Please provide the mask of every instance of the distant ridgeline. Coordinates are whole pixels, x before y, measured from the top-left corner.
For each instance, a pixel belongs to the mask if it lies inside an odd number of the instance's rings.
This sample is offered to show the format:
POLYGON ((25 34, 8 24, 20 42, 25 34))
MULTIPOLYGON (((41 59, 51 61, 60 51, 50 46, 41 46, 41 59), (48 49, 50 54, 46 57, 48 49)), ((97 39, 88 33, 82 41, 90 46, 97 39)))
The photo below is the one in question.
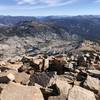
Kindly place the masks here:
POLYGON ((67 40, 71 40, 76 39, 74 40, 81 39, 85 39, 96 40, 100 40, 100 16, 78 16, 70 17, 66 16, 66 17, 61 16, 61 17, 56 16, 40 17, 26 17, 20 16, 16 17, 8 16, 0 16, 0 35, 11 36, 15 35, 20 36, 27 36, 41 37, 45 39, 46 38, 58 38, 67 40))

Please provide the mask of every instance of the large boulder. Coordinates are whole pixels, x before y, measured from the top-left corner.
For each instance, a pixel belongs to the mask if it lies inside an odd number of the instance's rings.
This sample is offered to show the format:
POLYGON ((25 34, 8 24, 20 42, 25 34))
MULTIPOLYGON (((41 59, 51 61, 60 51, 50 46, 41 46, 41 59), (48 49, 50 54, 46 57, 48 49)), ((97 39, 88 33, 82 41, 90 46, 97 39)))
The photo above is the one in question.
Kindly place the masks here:
POLYGON ((19 84, 11 83, 7 85, 2 91, 0 98, 0 100, 41 100, 39 99, 44 100, 43 96, 39 88, 38 88, 34 86, 23 86, 19 84))
POLYGON ((96 100, 94 93, 90 91, 78 86, 74 86, 70 91, 68 96, 68 100, 96 100))
POLYGON ((84 86, 89 89, 95 92, 98 92, 100 88, 100 80, 96 78, 94 78, 90 76, 88 76, 84 83, 84 86))
POLYGON ((67 83, 68 82, 63 80, 57 79, 55 85, 56 83, 57 88, 59 89, 60 95, 61 96, 66 97, 66 100, 68 98, 68 94, 70 89, 71 89, 71 85, 67 83))

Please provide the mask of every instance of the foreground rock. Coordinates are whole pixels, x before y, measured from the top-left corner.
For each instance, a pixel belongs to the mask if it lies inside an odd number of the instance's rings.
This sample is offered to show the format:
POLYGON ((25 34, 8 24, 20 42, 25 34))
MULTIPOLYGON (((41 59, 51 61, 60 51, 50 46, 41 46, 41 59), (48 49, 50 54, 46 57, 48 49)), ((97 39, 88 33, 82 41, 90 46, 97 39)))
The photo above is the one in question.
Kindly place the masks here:
POLYGON ((0 98, 0 100, 41 100, 39 99, 44 100, 43 97, 42 93, 41 93, 40 89, 34 86, 23 86, 19 84, 11 83, 9 84, 7 84, 9 85, 5 87, 2 91, 0 98))
POLYGON ((56 85, 59 90, 60 94, 60 96, 62 96, 66 98, 67 100, 69 91, 71 89, 71 85, 68 84, 67 81, 63 81, 58 79, 56 81, 56 85))
POLYGON ((100 88, 100 80, 96 78, 94 78, 90 76, 88 76, 86 81, 84 82, 84 86, 88 89, 92 90, 94 92, 98 93, 98 92, 100 88))
POLYGON ((94 93, 90 91, 85 89, 78 86, 74 86, 70 91, 69 93, 68 100, 96 100, 94 93))

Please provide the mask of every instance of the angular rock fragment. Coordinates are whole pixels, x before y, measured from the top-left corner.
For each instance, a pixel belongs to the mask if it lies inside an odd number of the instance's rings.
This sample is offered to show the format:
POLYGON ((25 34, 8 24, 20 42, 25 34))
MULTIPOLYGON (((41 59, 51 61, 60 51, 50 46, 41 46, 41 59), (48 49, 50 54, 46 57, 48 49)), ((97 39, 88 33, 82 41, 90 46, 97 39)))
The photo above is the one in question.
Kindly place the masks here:
POLYGON ((9 84, 7 84, 9 85, 5 87, 2 91, 0 98, 0 100, 44 100, 43 96, 39 88, 38 88, 34 86, 24 86, 19 84, 11 83, 9 84))
POLYGON ((89 75, 94 76, 92 77, 100 78, 100 71, 98 70, 88 70, 87 73, 88 71, 89 75))
POLYGON ((94 93, 90 91, 78 86, 74 86, 70 91, 69 93, 68 100, 96 100, 94 93))
POLYGON ((15 78, 14 74, 10 73, 7 73, 4 72, 0 73, 0 83, 7 83, 11 81, 15 80, 15 78))
POLYGON ((15 81, 16 83, 20 83, 24 85, 28 84, 30 76, 31 75, 29 75, 24 72, 20 73, 16 73, 15 77, 15 81))
POLYGON ((59 89, 60 95, 66 97, 66 100, 68 98, 69 90, 71 89, 71 85, 68 84, 67 81, 64 81, 57 79, 55 85, 56 83, 57 88, 59 89))
POLYGON ((31 85, 35 83, 37 83, 42 86, 44 87, 51 86, 51 83, 52 85, 55 80, 55 72, 43 72, 41 73, 34 74, 30 77, 30 81, 29 85, 31 85))
POLYGON ((100 80, 96 78, 94 78, 90 76, 88 76, 84 83, 84 86, 89 89, 92 90, 92 91, 97 93, 99 91, 100 87, 100 80))

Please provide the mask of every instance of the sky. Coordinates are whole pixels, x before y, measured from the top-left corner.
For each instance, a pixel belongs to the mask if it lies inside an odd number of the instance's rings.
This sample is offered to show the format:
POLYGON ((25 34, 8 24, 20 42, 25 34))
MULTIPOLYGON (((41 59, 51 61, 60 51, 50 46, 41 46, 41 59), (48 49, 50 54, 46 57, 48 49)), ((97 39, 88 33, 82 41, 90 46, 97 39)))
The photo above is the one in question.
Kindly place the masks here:
POLYGON ((55 16, 59 15, 59 16, 61 15, 66 16, 66 15, 70 16, 83 15, 100 15, 100 0, 0 0, 0 15, 4 15, 21 16, 49 16, 53 15, 55 16))

